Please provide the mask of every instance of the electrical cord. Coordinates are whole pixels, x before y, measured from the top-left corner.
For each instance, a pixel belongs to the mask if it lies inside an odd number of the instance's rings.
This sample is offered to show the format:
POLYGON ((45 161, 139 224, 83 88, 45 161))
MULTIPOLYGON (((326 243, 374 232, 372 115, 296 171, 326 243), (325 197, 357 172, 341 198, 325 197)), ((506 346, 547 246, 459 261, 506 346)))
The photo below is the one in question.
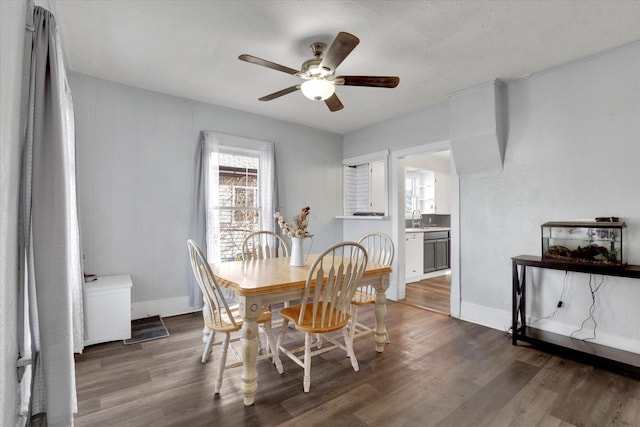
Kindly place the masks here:
POLYGON ((548 316, 541 317, 531 322, 530 321, 530 326, 534 325, 537 322, 541 320, 546 319, 553 318, 558 310, 562 305, 563 299, 566 289, 567 285, 567 281, 568 271, 565 271, 564 282, 563 287, 558 304, 551 314, 547 315, 548 316))
POLYGON ((583 330, 587 322, 590 320, 592 321, 594 325, 592 337, 587 337, 580 339, 583 341, 593 340, 597 338, 596 330, 598 325, 593 315, 595 310, 595 303, 596 305, 595 297, 596 293, 605 282, 605 277, 603 274, 602 279, 598 285, 594 288, 592 283, 593 279, 593 274, 590 274, 589 279, 589 286, 591 294, 592 303, 588 311, 588 316, 582 323, 580 328, 574 331, 570 334, 570 338, 575 338, 573 335, 583 330))

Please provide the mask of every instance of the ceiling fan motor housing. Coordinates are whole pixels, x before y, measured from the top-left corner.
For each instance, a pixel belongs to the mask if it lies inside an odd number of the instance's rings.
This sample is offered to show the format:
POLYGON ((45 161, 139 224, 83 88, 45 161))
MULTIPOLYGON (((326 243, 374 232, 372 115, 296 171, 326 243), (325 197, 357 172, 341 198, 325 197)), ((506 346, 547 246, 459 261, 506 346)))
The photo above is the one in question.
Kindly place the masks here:
POLYGON ((301 73, 303 74, 303 78, 308 78, 319 77, 324 78, 332 74, 332 70, 325 67, 321 68, 320 65, 322 61, 322 55, 326 46, 322 43, 313 43, 310 47, 314 57, 304 62, 301 67, 301 73))

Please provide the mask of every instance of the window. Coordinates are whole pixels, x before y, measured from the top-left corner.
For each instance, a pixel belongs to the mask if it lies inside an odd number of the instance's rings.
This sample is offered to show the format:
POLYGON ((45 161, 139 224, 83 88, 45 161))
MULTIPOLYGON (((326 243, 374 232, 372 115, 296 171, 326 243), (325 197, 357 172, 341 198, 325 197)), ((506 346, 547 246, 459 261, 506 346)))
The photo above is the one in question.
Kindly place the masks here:
POLYGON ((369 173, 370 168, 368 163, 358 165, 344 165, 343 176, 345 193, 344 198, 344 211, 345 215, 351 215, 357 212, 369 212, 370 208, 369 195, 369 173))
POLYGON ((414 210, 418 209, 417 204, 416 185, 416 181, 415 177, 406 177, 405 180, 405 212, 409 217, 414 210))
POLYGON ((232 224, 241 224, 255 229, 254 225, 257 224, 258 216, 259 215, 257 203, 257 186, 253 187, 241 186, 235 186, 233 189, 233 200, 232 205, 238 209, 234 211, 232 224), (248 209, 241 209, 241 207, 250 208, 248 209))
MULTIPOLYGON (((218 174, 218 196, 219 200, 217 204, 219 227, 219 243, 221 260, 232 260, 236 259, 241 250, 242 242, 247 235, 260 229, 260 207, 258 201, 258 179, 259 159, 256 154, 221 152, 217 166, 218 174)), ((215 173, 216 165, 212 163, 210 173, 215 173)))
POLYGON ((221 261, 235 260, 240 257, 242 242, 248 234, 260 230, 275 231, 275 221, 273 217, 276 209, 276 195, 274 167, 274 148, 272 143, 227 135, 205 132, 206 150, 205 174, 206 220, 206 234, 207 256, 210 260, 221 261))
POLYGON ((388 191, 387 170, 388 149, 380 152, 374 153, 356 158, 347 159, 343 160, 343 196, 344 216, 350 216, 356 214, 367 214, 386 215, 388 211, 388 204, 387 195, 388 191))

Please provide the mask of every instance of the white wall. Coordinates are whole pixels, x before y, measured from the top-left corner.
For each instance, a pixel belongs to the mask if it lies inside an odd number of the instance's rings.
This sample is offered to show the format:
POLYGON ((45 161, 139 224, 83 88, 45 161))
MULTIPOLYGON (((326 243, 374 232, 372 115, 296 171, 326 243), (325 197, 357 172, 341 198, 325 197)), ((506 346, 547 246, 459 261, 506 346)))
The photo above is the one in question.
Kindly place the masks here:
POLYGON ((22 79, 25 32, 26 1, 0 1, 0 196, 0 349, 0 425, 11 426, 16 425, 17 413, 17 394, 16 361, 18 357, 17 330, 18 250, 17 243, 19 176, 20 172, 21 126, 22 79))
POLYGON ((404 167, 411 167, 449 174, 451 168, 450 159, 437 156, 430 153, 424 153, 426 154, 421 154, 405 157, 403 163, 404 167))
POLYGON ((313 250, 319 251, 342 240, 342 223, 333 218, 342 212, 342 136, 238 111, 146 91, 71 72, 70 79, 76 114, 79 204, 85 271, 103 275, 130 273, 133 279, 132 297, 134 318, 151 314, 173 314, 189 310, 187 279, 191 273, 185 245, 189 235, 193 167, 199 131, 206 130, 275 142, 281 213, 291 218, 305 205, 311 206, 310 232, 314 234, 313 250))
MULTIPOLYGON (((510 323, 511 298, 510 257, 521 254, 541 255, 540 224, 551 220, 592 219, 598 216, 619 216, 628 223, 628 263, 640 264, 640 202, 638 195, 640 144, 640 43, 630 46, 509 84, 507 88, 509 131, 503 172, 489 175, 469 175, 460 178, 461 204, 461 274, 463 309, 473 321, 487 309, 494 310, 494 327, 505 327, 510 323)), ((640 301, 640 288, 637 281, 607 278, 596 307, 599 338, 614 346, 622 346, 624 339, 636 340, 636 352, 640 347, 640 312, 628 306, 630 301, 640 301)), ((570 274, 564 306, 553 319, 570 332, 578 328, 586 317, 591 300, 588 290, 589 275, 570 274)), ((552 313, 562 290, 564 276, 545 272, 544 294, 550 294, 546 306, 531 314, 538 317, 552 313)))
POLYGON ((343 158, 350 158, 385 149, 395 151, 431 143, 447 140, 449 135, 448 103, 441 103, 406 115, 371 126, 344 136, 343 158))
MULTIPOLYGON (((510 326, 511 304, 511 257, 520 254, 541 255, 540 225, 547 221, 617 215, 627 222, 629 234, 629 263, 640 264, 640 202, 638 195, 640 144, 640 42, 607 53, 510 83, 507 87, 508 134, 503 173, 473 174, 460 178, 460 248, 461 318, 503 330, 510 326)), ((596 342, 640 351, 640 312, 634 309, 640 299, 640 284, 635 280, 606 278, 605 284, 598 293, 596 315, 598 325, 596 342)), ((427 142, 447 139, 445 129, 435 126, 423 130, 421 142, 411 130, 447 121, 438 109, 427 109, 420 115, 402 118, 402 126, 398 121, 380 124, 373 133, 370 129, 345 136, 345 156, 359 155, 384 147, 400 150, 427 142), (410 135, 405 139, 403 129, 409 129, 410 135)), ((568 334, 578 328, 587 315, 591 299, 587 291, 589 276, 572 273, 568 277, 563 309, 559 310, 551 321, 540 322, 538 326, 568 334)), ((533 277, 534 318, 552 313, 564 284, 564 275, 545 271, 533 277)))
MULTIPOLYGON (((343 158, 351 158, 386 149, 396 151, 411 147, 422 145, 447 139, 448 135, 448 111, 447 104, 439 104, 398 118, 380 123, 346 135, 344 137, 343 158)), ((384 220, 345 220, 344 235, 344 240, 356 240, 362 235, 368 232, 381 231, 393 236, 392 219, 384 220)), ((396 185, 397 181, 393 177, 394 172, 390 167, 389 172, 390 185, 396 185)), ((393 211, 394 201, 390 200, 389 207, 393 211)))
POLYGON ((344 158, 351 158, 386 149, 391 150, 389 174, 390 189, 389 194, 390 218, 383 220, 345 220, 344 233, 344 240, 356 240, 365 233, 378 231, 388 234, 393 240, 396 248, 389 289, 386 294, 388 298, 395 300, 404 299, 404 287, 399 287, 398 283, 404 283, 404 234, 399 230, 400 224, 404 229, 404 202, 398 203, 398 183, 404 176, 404 165, 397 161, 399 153, 416 154, 430 150, 412 152, 414 147, 436 146, 438 151, 450 148, 441 142, 448 138, 448 104, 442 103, 345 135, 343 153, 344 158))

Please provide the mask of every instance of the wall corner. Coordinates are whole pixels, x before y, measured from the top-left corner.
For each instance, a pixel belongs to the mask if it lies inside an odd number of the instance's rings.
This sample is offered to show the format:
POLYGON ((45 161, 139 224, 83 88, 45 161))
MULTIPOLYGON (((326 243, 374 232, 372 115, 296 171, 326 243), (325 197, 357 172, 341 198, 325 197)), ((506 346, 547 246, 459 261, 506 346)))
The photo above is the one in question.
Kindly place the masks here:
POLYGON ((507 117, 505 85, 501 80, 496 79, 490 82, 461 91, 450 95, 449 116, 451 149, 457 173, 461 175, 489 172, 502 172, 506 146, 507 117))

